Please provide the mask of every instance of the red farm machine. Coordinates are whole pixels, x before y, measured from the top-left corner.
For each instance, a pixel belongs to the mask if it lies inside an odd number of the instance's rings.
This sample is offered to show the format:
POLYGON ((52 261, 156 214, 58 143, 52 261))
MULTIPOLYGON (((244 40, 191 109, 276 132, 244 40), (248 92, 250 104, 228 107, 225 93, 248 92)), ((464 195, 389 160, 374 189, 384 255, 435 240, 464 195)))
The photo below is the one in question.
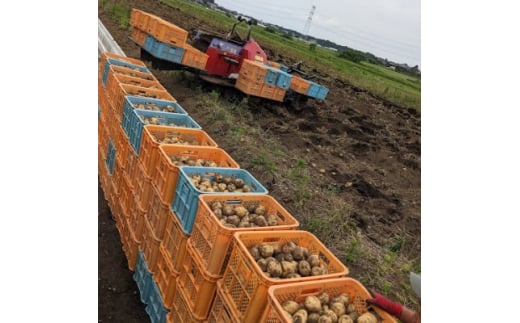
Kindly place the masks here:
POLYGON ((132 9, 130 23, 132 27, 131 39, 141 48, 141 59, 151 61, 154 68, 159 69, 173 70, 184 69, 196 73, 203 79, 209 82, 233 87, 246 94, 252 96, 280 102, 311 99, 325 100, 328 93, 328 88, 307 79, 307 75, 299 69, 299 63, 289 67, 269 60, 265 52, 251 36, 252 20, 239 17, 230 30, 225 36, 199 30, 188 31, 174 24, 156 16, 137 9, 132 9), (237 32, 237 26, 243 22, 248 26, 247 36, 243 39, 237 32))

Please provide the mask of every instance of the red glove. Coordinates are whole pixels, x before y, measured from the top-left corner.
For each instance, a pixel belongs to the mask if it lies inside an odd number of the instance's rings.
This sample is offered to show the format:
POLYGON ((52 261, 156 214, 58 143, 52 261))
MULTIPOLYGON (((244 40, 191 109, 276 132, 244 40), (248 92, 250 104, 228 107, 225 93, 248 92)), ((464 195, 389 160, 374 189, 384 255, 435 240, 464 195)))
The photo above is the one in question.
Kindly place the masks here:
POLYGON ((373 304, 379 307, 395 317, 400 318, 402 313, 402 305, 398 303, 390 301, 389 299, 378 293, 374 290, 370 290, 371 294, 375 297, 366 300, 368 303, 373 304))

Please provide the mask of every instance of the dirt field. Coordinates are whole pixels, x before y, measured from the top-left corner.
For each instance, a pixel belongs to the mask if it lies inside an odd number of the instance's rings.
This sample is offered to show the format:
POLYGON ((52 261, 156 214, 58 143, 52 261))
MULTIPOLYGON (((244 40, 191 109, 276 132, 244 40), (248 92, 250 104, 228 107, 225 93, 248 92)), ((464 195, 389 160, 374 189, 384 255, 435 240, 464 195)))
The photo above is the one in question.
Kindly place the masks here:
MULTIPOLYGON (((316 234, 349 268, 350 276, 383 291, 389 296, 411 306, 416 306, 417 300, 409 290, 408 275, 410 270, 420 270, 421 239, 421 119, 415 110, 393 105, 338 79, 332 79, 323 84, 331 90, 325 102, 310 101, 301 109, 295 109, 276 103, 259 102, 252 100, 248 103, 253 117, 243 117, 243 125, 258 128, 273 137, 285 157, 278 162, 292 165, 303 157, 309 166, 311 181, 307 183, 309 195, 303 205, 295 197, 287 179, 279 173, 250 168, 249 154, 254 154, 255 138, 244 136, 242 143, 251 147, 249 151, 229 144, 225 127, 216 126, 208 119, 206 110, 198 108, 200 89, 211 91, 210 87, 192 79, 183 80, 172 78, 170 73, 152 70, 157 78, 213 139, 243 167, 247 169, 269 189, 269 194, 273 196, 300 221, 301 227, 316 234), (317 225, 315 219, 324 217, 331 206, 325 198, 331 195, 343 201, 347 207, 341 214, 351 226, 347 229, 338 228, 335 236, 319 236, 326 231, 323 224, 317 225)), ((99 322, 145 322, 149 320, 139 299, 137 288, 122 252, 118 234, 100 190, 99 207, 99 322)), ((128 5, 157 15, 186 29, 197 28, 212 29, 196 19, 156 1, 144 0, 128 0, 128 5)), ((99 17, 126 54, 131 57, 140 58, 139 48, 129 39, 130 31, 120 29, 100 4, 99 17)), ((236 101, 236 93, 219 88, 221 101, 236 101)), ((276 61, 279 57, 269 57, 276 61)))

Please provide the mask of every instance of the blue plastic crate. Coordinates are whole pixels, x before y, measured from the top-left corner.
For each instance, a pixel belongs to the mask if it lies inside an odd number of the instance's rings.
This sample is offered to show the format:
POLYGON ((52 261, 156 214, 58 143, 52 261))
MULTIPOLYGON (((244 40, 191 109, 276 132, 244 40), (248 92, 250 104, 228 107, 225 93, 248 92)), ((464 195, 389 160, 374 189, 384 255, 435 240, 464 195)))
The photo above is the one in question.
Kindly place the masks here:
POLYGON ((186 114, 170 113, 166 112, 142 110, 138 109, 133 109, 133 114, 129 121, 130 125, 127 130, 125 130, 129 138, 131 144, 136 154, 139 155, 143 129, 145 123, 142 117, 151 118, 157 118, 160 124, 159 125, 174 127, 183 127, 201 130, 202 128, 193 118, 186 114))
POLYGON ((106 158, 106 162, 110 175, 113 175, 114 165, 115 165, 116 151, 115 147, 112 141, 112 139, 109 139, 109 143, 108 145, 106 158))
POLYGON ((279 69, 278 77, 275 85, 280 88, 282 88, 286 90, 290 88, 291 81, 292 79, 292 75, 284 71, 280 70, 279 69))
POLYGON ((156 283, 152 280, 152 284, 151 292, 149 296, 149 301, 146 306, 145 310, 149 316, 152 323, 166 323, 166 317, 168 310, 164 307, 162 297, 159 289, 156 283))
POLYGON ((140 66, 126 62, 126 61, 119 60, 111 58, 107 58, 103 73, 102 80, 103 86, 107 87, 106 86, 107 78, 108 78, 109 66, 112 65, 126 67, 139 70, 140 71, 145 73, 152 74, 151 73, 146 67, 140 66))
POLYGON ((180 64, 182 63, 182 59, 184 55, 185 49, 180 47, 164 43, 156 39, 152 35, 147 34, 143 48, 149 52, 152 55, 158 58, 166 60, 172 62, 180 64))
MULTIPOLYGON (((154 103, 161 110, 168 106, 175 108, 175 113, 182 114, 189 114, 176 102, 165 100, 134 96, 125 96, 124 106, 123 110, 122 125, 121 123, 123 129, 126 133, 129 138, 130 134, 131 121, 133 117, 133 109, 142 109, 137 105, 142 104, 154 103)), ((147 111, 153 111, 152 109, 147 111)))
MULTIPOLYGON (((267 189, 247 171, 243 169, 239 169, 220 167, 198 167, 182 166, 180 169, 177 185, 173 202, 171 206, 172 209, 180 221, 184 233, 190 235, 197 212, 199 202, 198 198, 200 194, 211 194, 213 193, 203 192, 197 189, 191 181, 190 176, 197 174, 203 178, 207 178, 213 181, 217 173, 218 174, 235 178, 240 178, 251 188, 251 192, 247 193, 229 193, 234 195, 241 194, 268 194, 267 189)), ((215 192, 215 194, 226 194, 228 193, 215 192)))
POLYGON ((152 274, 148 271, 144 255, 140 249, 138 255, 137 263, 134 271, 133 278, 136 282, 137 285, 140 292, 141 302, 145 304, 149 303, 150 294, 151 294, 153 286, 153 279, 152 274))
POLYGON ((288 68, 289 70, 288 66, 285 65, 281 63, 277 63, 280 64, 280 69, 285 72, 288 72, 288 68))
POLYGON ((315 98, 324 100, 326 97, 328 93, 329 89, 316 83, 311 81, 311 84, 307 92, 307 95, 315 98))
POLYGON ((269 66, 266 66, 267 69, 264 81, 265 84, 276 85, 276 81, 277 81, 280 70, 277 69, 269 66))

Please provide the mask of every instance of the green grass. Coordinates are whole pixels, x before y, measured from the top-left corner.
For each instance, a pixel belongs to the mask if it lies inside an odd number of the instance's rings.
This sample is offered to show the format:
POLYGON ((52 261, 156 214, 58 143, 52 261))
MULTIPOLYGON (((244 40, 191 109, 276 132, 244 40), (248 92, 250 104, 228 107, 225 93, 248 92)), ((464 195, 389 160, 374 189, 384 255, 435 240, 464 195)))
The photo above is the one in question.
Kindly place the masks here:
MULTIPOLYGON (((421 108, 421 82, 419 78, 410 76, 381 66, 372 64, 365 61, 357 63, 339 57, 337 52, 329 49, 317 46, 314 50, 310 50, 308 43, 271 30, 260 26, 252 26, 252 36, 262 47, 271 49, 275 54, 293 58, 295 61, 303 61, 303 66, 307 64, 316 66, 320 72, 328 74, 330 78, 316 81, 325 86, 335 78, 343 79, 355 86, 364 89, 392 102, 407 107, 414 108, 419 112, 421 108)), ((235 21, 234 17, 228 16, 221 12, 208 9, 198 4, 183 0, 164 0, 163 2, 179 9, 190 15, 194 16, 219 29, 229 30, 235 21)), ((240 35, 245 36, 248 30, 242 23, 237 29, 240 35)))
POLYGON ((128 5, 124 4, 125 5, 118 3, 113 3, 108 6, 108 9, 113 19, 117 21, 120 28, 123 29, 127 29, 131 26, 129 24, 130 18, 131 10, 128 5))

